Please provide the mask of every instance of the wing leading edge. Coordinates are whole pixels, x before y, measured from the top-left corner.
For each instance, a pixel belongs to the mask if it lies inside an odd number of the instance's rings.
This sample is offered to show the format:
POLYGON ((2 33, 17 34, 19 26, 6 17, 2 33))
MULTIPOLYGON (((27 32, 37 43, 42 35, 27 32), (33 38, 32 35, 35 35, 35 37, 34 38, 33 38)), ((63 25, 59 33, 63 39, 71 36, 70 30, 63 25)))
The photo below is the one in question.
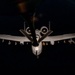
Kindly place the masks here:
POLYGON ((15 36, 3 34, 4 35, 0 35, 0 39, 13 41, 22 42, 29 42, 31 41, 27 38, 23 36, 15 36))
MULTIPOLYGON (((43 42, 48 41, 48 42, 51 41, 58 41, 68 39, 75 38, 75 33, 71 34, 66 34, 53 36, 48 36, 44 39, 42 40, 43 42)), ((27 37, 21 36, 15 36, 3 34, 4 35, 0 35, 0 39, 13 41, 22 42, 30 42, 30 41, 27 37)))
POLYGON ((75 33, 71 33, 73 34, 66 34, 53 36, 49 36, 47 37, 43 40, 41 41, 58 41, 68 39, 75 38, 75 33))

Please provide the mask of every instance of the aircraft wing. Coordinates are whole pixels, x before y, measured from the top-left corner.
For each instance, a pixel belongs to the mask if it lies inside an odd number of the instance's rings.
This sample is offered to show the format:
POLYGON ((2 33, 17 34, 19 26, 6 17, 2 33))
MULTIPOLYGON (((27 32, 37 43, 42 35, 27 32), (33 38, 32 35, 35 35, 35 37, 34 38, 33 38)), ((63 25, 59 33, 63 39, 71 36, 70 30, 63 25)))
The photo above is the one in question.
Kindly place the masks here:
POLYGON ((53 36, 49 36, 47 37, 43 40, 41 41, 58 41, 68 39, 75 38, 75 33, 71 33, 73 34, 66 34, 53 36))
POLYGON ((30 41, 27 37, 21 36, 15 36, 3 34, 1 36, 0 34, 0 39, 13 41, 22 42, 30 42, 30 41))

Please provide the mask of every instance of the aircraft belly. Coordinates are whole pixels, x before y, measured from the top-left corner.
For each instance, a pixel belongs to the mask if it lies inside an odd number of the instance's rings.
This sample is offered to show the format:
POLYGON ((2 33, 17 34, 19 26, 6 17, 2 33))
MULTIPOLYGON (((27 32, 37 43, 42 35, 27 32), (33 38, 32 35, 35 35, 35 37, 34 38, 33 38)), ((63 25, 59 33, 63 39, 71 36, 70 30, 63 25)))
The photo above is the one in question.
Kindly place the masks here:
POLYGON ((40 43, 39 46, 34 47, 36 46, 32 46, 32 51, 34 55, 40 55, 42 51, 42 43, 40 43))

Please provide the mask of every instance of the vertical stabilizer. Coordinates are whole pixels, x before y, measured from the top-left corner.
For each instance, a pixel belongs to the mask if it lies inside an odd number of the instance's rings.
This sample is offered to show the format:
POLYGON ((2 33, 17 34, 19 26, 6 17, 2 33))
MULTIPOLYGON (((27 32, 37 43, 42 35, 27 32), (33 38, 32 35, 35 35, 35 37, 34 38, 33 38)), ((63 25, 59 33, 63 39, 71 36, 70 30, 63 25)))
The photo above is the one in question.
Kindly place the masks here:
POLYGON ((50 27, 50 20, 49 23, 49 30, 51 30, 50 27))
POLYGON ((25 30, 25 20, 24 22, 24 32, 25 30))

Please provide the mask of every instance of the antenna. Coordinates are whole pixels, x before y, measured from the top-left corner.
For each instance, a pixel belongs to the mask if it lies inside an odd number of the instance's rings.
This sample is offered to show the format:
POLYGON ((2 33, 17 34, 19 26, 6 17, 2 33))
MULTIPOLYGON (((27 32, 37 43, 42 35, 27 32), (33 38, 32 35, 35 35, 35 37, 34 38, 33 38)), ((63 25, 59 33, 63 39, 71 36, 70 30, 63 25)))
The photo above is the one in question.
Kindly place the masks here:
POLYGON ((25 30, 25 20, 24 22, 24 32, 25 30))
POLYGON ((49 31, 50 29, 50 20, 49 22, 49 31))

